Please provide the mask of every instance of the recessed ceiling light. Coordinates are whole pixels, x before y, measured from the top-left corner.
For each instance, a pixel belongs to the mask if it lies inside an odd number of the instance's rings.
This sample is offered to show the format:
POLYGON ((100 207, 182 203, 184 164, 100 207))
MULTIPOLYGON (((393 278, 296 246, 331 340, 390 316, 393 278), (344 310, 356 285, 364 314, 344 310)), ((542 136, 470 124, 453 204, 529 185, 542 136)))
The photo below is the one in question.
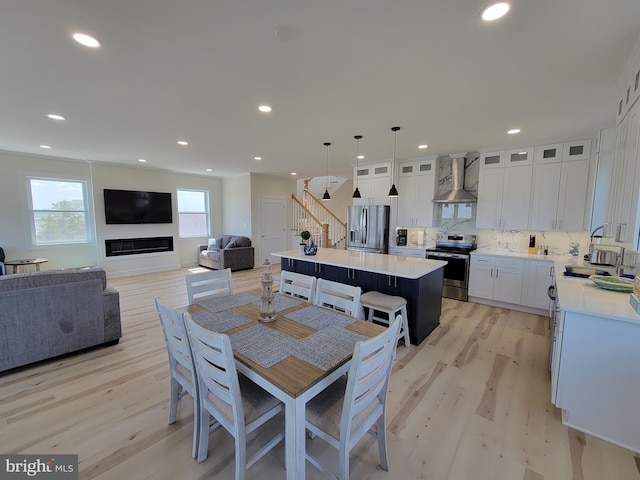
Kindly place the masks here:
POLYGON ((65 120, 67 119, 63 116, 56 114, 47 114, 47 117, 54 120, 58 120, 60 121, 65 120))
POLYGON ((417 147, 420 149, 424 149, 428 148, 428 145, 426 144, 422 144, 417 147))
POLYGON ((518 128, 513 128, 515 129, 509 129, 507 133, 511 135, 516 134, 521 132, 522 131, 518 128))
POLYGON ((357 155, 357 159, 363 159, 366 157, 363 155, 357 155))
POLYGON ((77 42, 85 46, 92 48, 97 48, 101 46, 101 44, 96 38, 91 36, 87 34, 81 33, 73 33, 73 39, 77 42))
POLYGON ((290 176, 291 174, 291 176, 295 176, 298 174, 295 172, 291 172, 290 176))
POLYGON ((210 168, 207 168, 206 170, 207 172, 211 172, 214 171, 210 168))
POLYGON ((487 22, 496 20, 504 16, 509 11, 510 7, 509 3, 503 2, 496 2, 489 5, 482 10, 481 15, 482 20, 487 21, 487 22))
POLYGON ((147 160, 145 159, 138 159, 138 162, 143 163, 147 163, 147 160))
POLYGON ((256 156, 255 155, 254 160, 258 161, 262 160, 262 157, 258 156, 256 156))
POLYGON ((178 141, 177 140, 177 144, 181 146, 187 146, 190 144, 186 141, 182 140, 178 141))
POLYGON ((272 107, 271 107, 267 105, 260 105, 258 108, 259 111, 264 113, 268 113, 272 112, 272 107))
POLYGON ((47 149, 51 149, 52 147, 48 145, 40 145, 40 148, 47 149))
POLYGON ((274 29, 274 34, 276 38, 282 41, 289 41, 293 40, 296 36, 296 31, 293 27, 287 26, 279 26, 274 29))

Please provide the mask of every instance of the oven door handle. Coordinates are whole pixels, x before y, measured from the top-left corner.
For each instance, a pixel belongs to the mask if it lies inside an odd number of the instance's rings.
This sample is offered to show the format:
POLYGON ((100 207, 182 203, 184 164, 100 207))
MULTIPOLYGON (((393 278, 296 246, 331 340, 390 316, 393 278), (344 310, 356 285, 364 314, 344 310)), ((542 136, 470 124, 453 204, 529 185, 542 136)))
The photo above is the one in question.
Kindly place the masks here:
POLYGON ((427 252, 426 257, 429 258, 446 258, 465 259, 469 258, 469 256, 464 254, 446 253, 432 252, 427 252))

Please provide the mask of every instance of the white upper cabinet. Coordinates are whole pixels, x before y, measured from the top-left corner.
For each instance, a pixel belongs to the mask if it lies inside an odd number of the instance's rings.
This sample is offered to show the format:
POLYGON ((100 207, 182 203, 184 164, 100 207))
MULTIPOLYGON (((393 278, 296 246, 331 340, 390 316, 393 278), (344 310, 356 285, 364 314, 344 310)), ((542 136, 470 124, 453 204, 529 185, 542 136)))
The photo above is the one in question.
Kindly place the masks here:
POLYGON ((533 162, 534 147, 525 147, 527 148, 522 148, 511 150, 506 151, 505 156, 505 166, 531 165, 533 162))
POLYGON ((609 225, 609 231, 608 235, 613 237, 618 241, 631 244, 633 250, 640 248, 640 169, 638 165, 640 161, 640 103, 636 103, 623 120, 616 128, 616 140, 613 169, 610 185, 607 218, 609 225))
POLYGON ((354 167, 354 188, 357 186, 361 194, 361 199, 353 198, 353 205, 381 204, 386 205, 390 204, 388 193, 391 186, 392 170, 392 166, 391 162, 383 162, 385 163, 360 165, 356 170, 354 167))
POLYGON ((551 230, 580 231, 585 228, 584 219, 589 172, 589 164, 588 160, 538 164, 534 166, 533 188, 530 217, 530 229, 547 231, 551 230))
POLYGON ((505 151, 496 151, 494 152, 481 153, 480 158, 480 169, 489 168, 503 168, 505 164, 505 151))
POLYGON ((617 123, 621 122, 629 111, 640 97, 640 39, 636 44, 618 80, 616 88, 617 96, 617 100, 616 111, 617 115, 616 120, 617 123))
POLYGON ((547 163, 560 162, 562 159, 563 143, 557 143, 553 144, 539 146, 535 147, 534 160, 534 164, 547 163))
POLYGON ((436 158, 435 157, 407 163, 399 164, 398 187, 399 192, 398 201, 398 214, 397 225, 402 226, 412 226, 429 227, 433 225, 434 211, 434 205, 432 201, 435 193, 436 177, 436 158))
POLYGON ((478 187, 478 197, 476 219, 476 228, 505 229, 526 229, 528 225, 534 147, 525 147, 505 151, 486 152, 481 154, 478 187))
POLYGON ((582 160, 586 160, 590 158, 591 154, 591 140, 587 139, 588 140, 583 140, 571 142, 567 142, 563 143, 562 161, 582 160))

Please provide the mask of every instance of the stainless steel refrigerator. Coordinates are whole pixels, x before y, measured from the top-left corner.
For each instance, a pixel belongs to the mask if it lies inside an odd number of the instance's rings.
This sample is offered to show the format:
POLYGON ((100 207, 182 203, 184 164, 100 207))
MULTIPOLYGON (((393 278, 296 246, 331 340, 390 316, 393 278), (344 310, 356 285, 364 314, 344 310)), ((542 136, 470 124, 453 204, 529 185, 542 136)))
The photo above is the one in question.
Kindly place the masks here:
POLYGON ((347 250, 362 251, 374 253, 388 253, 389 219, 390 211, 390 207, 386 205, 363 205, 348 207, 347 240, 347 250))

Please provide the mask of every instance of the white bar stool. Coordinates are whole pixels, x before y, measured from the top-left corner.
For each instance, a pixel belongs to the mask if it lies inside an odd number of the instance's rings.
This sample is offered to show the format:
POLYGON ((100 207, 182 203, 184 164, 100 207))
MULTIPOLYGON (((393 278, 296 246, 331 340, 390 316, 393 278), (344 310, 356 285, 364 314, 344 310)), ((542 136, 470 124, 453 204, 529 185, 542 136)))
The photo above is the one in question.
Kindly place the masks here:
POLYGON ((362 294, 360 298, 361 310, 361 317, 364 318, 364 308, 369 308, 366 320, 370 322, 375 320, 387 325, 399 314, 402 316, 402 324, 398 335, 398 339, 404 338, 405 346, 410 347, 406 304, 407 306, 407 301, 403 297, 384 294, 376 291, 370 291, 362 294), (387 318, 376 316, 376 312, 387 314, 387 318))

